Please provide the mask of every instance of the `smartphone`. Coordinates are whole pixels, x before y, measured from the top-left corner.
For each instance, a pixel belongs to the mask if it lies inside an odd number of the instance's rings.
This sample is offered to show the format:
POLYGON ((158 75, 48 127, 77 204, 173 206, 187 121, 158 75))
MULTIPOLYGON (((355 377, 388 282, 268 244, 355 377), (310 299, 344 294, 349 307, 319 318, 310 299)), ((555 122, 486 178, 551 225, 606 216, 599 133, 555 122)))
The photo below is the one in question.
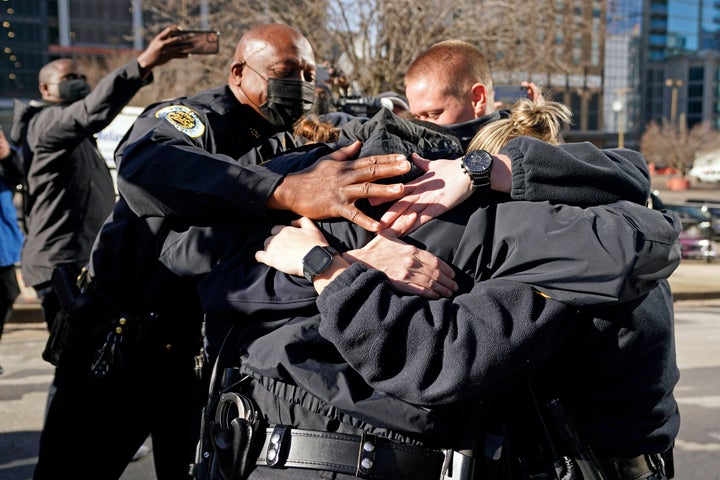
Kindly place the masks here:
POLYGON ((500 102, 512 104, 517 100, 521 98, 528 98, 528 89, 519 85, 494 85, 494 98, 495 102, 500 102))
POLYGON ((191 54, 198 54, 202 55, 213 54, 217 54, 219 50, 219 40, 220 32, 209 30, 180 30, 172 34, 172 36, 179 36, 183 37, 183 43, 185 43, 189 46, 185 52, 191 54))

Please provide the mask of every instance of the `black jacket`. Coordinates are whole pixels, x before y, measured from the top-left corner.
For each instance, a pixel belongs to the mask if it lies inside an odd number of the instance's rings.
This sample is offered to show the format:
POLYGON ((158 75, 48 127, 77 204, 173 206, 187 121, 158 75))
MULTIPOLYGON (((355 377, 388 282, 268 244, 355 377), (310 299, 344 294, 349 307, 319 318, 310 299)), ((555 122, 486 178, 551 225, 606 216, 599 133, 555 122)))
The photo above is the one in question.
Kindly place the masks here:
POLYGON ((162 311, 179 312, 164 329, 163 336, 199 336, 200 311, 195 279, 181 278, 171 272, 157 260, 169 232, 208 222, 214 218, 264 214, 265 201, 281 176, 256 165, 295 144, 290 133, 277 131, 252 109, 238 102, 228 87, 218 87, 192 96, 157 103, 146 108, 126 134, 116 151, 120 199, 98 235, 91 254, 90 271, 95 292, 127 311, 139 314, 162 311))
MULTIPOLYGON (((575 325, 590 324, 603 318, 618 319, 608 329, 610 336, 629 322, 639 328, 647 328, 646 315, 656 315, 660 326, 648 341, 669 360, 619 372, 614 366, 583 382, 566 382, 579 388, 573 397, 543 380, 551 394, 566 396, 573 409, 582 404, 583 421, 601 412, 614 416, 614 405, 592 401, 585 384, 599 378, 619 380, 606 396, 623 400, 626 385, 642 386, 650 375, 659 387, 645 399, 626 402, 637 418, 607 433, 603 422, 580 422, 586 439, 603 452, 629 454, 665 450, 677 432, 677 411, 671 392, 677 378, 671 339, 672 308, 662 280, 678 265, 677 220, 632 203, 585 209, 543 203, 503 202, 501 198, 476 198, 418 230, 407 239, 457 265, 465 293, 452 300, 426 301, 394 294, 379 272, 366 272, 357 265, 344 274, 334 290, 318 299, 322 320, 315 313, 314 292, 304 279, 290 278, 255 264, 252 258, 268 231, 253 232, 252 237, 236 232, 234 245, 223 241, 227 254, 200 285, 209 328, 218 323, 238 324, 242 368, 258 379, 251 393, 271 422, 288 421, 302 428, 318 429, 363 430, 406 441, 455 447, 458 429, 465 421, 463 406, 513 388, 542 371, 568 345, 575 325), (632 433, 651 425, 655 432, 637 439, 632 433), (578 313, 574 305, 596 305, 597 311, 578 313), (625 301, 615 312, 605 305, 625 301), (585 269, 598 273, 588 278, 585 269), (654 298, 643 301, 649 290, 654 298)), ((552 198, 580 204, 612 202, 623 195, 642 204, 650 187, 642 158, 633 151, 600 151, 588 144, 553 147, 526 137, 511 142, 505 150, 513 159, 513 196, 552 193, 552 198), (616 183, 592 181, 595 187, 583 188, 589 174, 614 172, 616 183), (563 174, 568 175, 567 188, 552 187, 563 174), (532 182, 536 178, 547 180, 547 188, 532 182)), ((320 223, 329 239, 338 248, 352 248, 365 244, 369 235, 344 221, 320 223)), ((207 243, 191 241, 178 250, 168 249, 164 258, 171 267, 206 254, 207 243)), ((623 354, 632 357, 643 352, 640 344, 630 345, 623 354)), ((276 168, 292 168, 286 160, 276 168)), ((588 334, 582 341, 592 343, 588 334)))
POLYGON ((231 215, 263 216, 267 200, 282 176, 259 165, 279 152, 295 146, 293 136, 287 132, 279 132, 250 107, 238 102, 228 86, 208 90, 188 98, 181 98, 152 105, 139 117, 121 142, 116 153, 118 168, 118 189, 134 212, 141 217, 155 216, 195 224, 201 224, 224 219, 231 215))
POLYGON ((28 106, 16 100, 14 111, 14 122, 11 133, 12 141, 21 146, 26 177, 25 208, 26 239, 22 251, 21 263, 23 279, 29 286, 38 286, 50 281, 53 268, 61 264, 85 265, 88 261, 92 245, 96 235, 115 203, 115 192, 109 169, 97 148, 94 135, 107 126, 145 83, 140 75, 140 68, 135 60, 105 76, 87 97, 68 105, 61 105, 33 102, 28 106))

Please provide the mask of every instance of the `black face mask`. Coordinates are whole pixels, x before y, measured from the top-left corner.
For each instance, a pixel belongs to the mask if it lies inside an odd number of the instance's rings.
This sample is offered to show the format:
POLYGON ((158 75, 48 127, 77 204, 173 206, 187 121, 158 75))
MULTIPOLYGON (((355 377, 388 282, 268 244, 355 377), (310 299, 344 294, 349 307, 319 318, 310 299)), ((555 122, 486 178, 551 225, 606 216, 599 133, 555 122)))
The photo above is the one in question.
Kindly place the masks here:
POLYGON ((306 81, 292 79, 270 78, 267 81, 267 101, 258 107, 269 123, 278 128, 289 129, 293 126, 295 122, 310 111, 312 107, 314 99, 314 84, 306 81))
POLYGON ((89 84, 83 79, 73 79, 69 80, 64 80, 58 84, 59 95, 65 104, 69 104, 86 97, 91 91, 89 84))

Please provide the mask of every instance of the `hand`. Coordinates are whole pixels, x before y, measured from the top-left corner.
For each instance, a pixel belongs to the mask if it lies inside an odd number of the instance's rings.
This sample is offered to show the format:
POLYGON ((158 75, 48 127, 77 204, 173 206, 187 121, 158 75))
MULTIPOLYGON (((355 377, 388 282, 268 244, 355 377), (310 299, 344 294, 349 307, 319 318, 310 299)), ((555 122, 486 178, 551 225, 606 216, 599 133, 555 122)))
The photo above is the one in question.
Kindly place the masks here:
POLYGON ((431 299, 442 297, 449 297, 459 288, 453 279, 454 271, 449 265, 431 253, 403 242, 395 237, 378 235, 363 248, 349 251, 343 254, 343 258, 350 262, 360 262, 371 268, 384 272, 389 278, 396 290, 405 293, 418 295, 431 299))
POLYGON ((384 185, 371 183, 376 180, 400 175, 409 172, 411 165, 403 155, 383 155, 350 160, 356 157, 360 149, 360 142, 356 142, 321 159, 313 165, 299 172, 288 174, 278 186, 268 200, 267 207, 273 209, 290 210, 300 215, 315 219, 343 217, 370 231, 379 231, 380 223, 361 212, 355 205, 356 200, 364 198, 381 198, 385 201, 398 198, 402 195, 404 188, 403 184, 384 185))
POLYGON ((390 230, 394 236, 400 237, 414 230, 431 219, 436 217, 462 202, 472 194, 472 183, 468 175, 462 170, 461 163, 457 160, 426 160, 414 153, 412 160, 425 174, 405 185, 405 196, 388 209, 381 219, 384 229, 390 230))
POLYGON ((324 246, 328 244, 322 233, 309 218, 304 217, 292 222, 291 226, 283 225, 278 225, 272 228, 271 235, 264 241, 264 250, 255 252, 255 260, 285 273, 297 276, 303 276, 302 258, 315 246, 320 245, 324 246))
POLYGON ((167 63, 174 58, 187 58, 189 54, 182 52, 186 47, 181 36, 172 36, 172 33, 180 30, 178 26, 173 25, 166 28, 155 37, 152 40, 146 49, 139 55, 137 60, 144 78, 154 67, 167 63))
POLYGON ((0 161, 4 160, 10 157, 12 152, 10 144, 6 137, 1 127, 0 129, 0 161))
POLYGON ((523 81, 521 84, 522 87, 527 89, 528 93, 528 99, 535 102, 539 104, 544 102, 544 98, 541 90, 535 83, 531 82, 523 81))

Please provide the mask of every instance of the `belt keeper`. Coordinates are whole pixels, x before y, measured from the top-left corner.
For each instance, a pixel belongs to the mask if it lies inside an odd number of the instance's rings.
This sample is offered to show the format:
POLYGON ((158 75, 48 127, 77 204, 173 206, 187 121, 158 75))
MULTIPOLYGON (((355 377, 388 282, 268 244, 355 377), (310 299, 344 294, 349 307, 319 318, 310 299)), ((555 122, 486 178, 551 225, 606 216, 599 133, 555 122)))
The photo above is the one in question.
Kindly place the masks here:
POLYGON ((357 463, 355 476, 362 478, 371 478, 372 476, 373 468, 375 464, 375 456, 377 439, 375 435, 369 434, 362 432, 358 455, 358 459, 357 463))
POLYGON ((285 425, 276 425, 273 429, 268 444, 266 455, 266 462, 268 467, 275 468, 279 468, 284 466, 287 455, 287 439, 290 435, 290 427, 285 425))

